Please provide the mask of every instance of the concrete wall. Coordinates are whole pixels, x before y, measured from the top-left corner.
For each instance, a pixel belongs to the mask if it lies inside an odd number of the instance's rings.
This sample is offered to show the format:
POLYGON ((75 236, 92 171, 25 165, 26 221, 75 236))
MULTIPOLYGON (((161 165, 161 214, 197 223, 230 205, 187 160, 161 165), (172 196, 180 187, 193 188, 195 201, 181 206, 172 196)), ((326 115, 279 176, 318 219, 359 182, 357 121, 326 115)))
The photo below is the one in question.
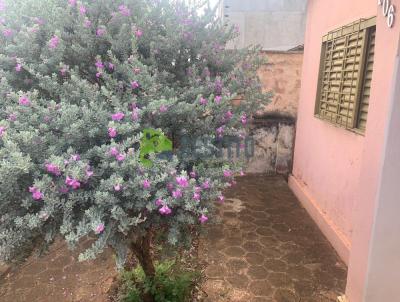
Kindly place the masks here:
POLYGON ((261 55, 267 59, 267 63, 260 68, 258 73, 262 83, 263 92, 273 92, 272 102, 257 114, 256 118, 253 124, 252 135, 254 139, 255 143, 254 157, 250 158, 247 164, 247 172, 255 173, 280 174, 287 175, 290 171, 292 166, 295 128, 300 87, 300 82, 303 52, 262 52, 261 55))
MULTIPOLYGON (((305 41, 305 49, 299 107, 293 173, 289 181, 292 188, 303 204, 342 257, 349 265, 347 295, 350 302, 374 301, 379 302, 384 300, 365 300, 372 229, 377 205, 384 148, 385 126, 388 120, 391 89, 400 31, 400 23, 398 18, 393 28, 389 29, 376 0, 340 0, 332 1, 310 0, 308 6, 308 11, 305 41), (315 118, 314 114, 322 36, 331 30, 361 18, 366 18, 377 15, 377 25, 374 67, 367 127, 364 137, 315 118)), ((400 0, 390 0, 394 4, 400 9, 400 0)), ((397 301, 400 296, 393 296, 389 301, 397 301)))
POLYGON ((268 105, 262 113, 272 115, 274 114, 296 118, 297 114, 298 104, 300 92, 301 80, 301 71, 303 59, 303 52, 282 52, 266 51, 261 54, 266 58, 267 63, 260 68, 258 74, 262 83, 263 92, 267 92, 271 91, 273 94, 272 102, 268 105))
POLYGON ((230 44, 230 47, 236 47, 240 48, 251 45, 261 45, 264 50, 288 50, 303 43, 306 14, 307 0, 269 0, 271 1, 261 0, 242 1, 236 0, 224 0, 222 14, 223 20, 229 24, 233 24, 239 27, 240 34, 238 38, 230 44))

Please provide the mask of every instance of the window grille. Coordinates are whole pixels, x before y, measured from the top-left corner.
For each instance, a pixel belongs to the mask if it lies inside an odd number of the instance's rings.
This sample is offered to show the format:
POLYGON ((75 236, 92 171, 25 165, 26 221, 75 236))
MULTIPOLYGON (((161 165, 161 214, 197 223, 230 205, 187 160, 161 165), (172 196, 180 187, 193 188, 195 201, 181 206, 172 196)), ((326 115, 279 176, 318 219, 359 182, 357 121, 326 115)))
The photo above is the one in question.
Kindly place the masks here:
POLYGON ((332 31, 323 37, 316 107, 315 112, 316 116, 332 123, 348 129, 354 129, 363 132, 366 126, 371 85, 375 39, 375 27, 376 17, 368 19, 362 19, 332 31))

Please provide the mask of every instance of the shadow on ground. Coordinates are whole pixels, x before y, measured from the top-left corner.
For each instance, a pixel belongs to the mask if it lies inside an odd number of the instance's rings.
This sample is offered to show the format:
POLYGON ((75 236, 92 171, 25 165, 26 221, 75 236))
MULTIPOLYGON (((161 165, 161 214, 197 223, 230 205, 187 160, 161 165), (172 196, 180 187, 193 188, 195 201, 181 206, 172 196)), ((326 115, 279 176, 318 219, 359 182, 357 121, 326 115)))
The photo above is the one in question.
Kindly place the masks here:
POLYGON ((258 302, 270 301, 283 302, 324 302, 335 301, 344 292, 347 272, 345 266, 331 246, 299 203, 282 178, 259 175, 251 175, 238 179, 238 184, 227 192, 225 204, 219 206, 218 212, 222 218, 222 222, 209 227, 207 239, 203 240, 200 254, 206 266, 205 274, 206 280, 203 289, 208 295, 206 301, 213 302, 231 301, 258 302))

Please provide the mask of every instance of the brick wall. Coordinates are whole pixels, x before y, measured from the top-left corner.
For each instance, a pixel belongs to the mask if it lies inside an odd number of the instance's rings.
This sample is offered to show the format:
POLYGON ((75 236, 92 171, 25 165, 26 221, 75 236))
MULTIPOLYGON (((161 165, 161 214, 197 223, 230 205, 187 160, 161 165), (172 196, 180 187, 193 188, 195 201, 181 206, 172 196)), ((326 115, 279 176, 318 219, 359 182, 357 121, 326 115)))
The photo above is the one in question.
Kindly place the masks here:
POLYGON ((267 63, 260 68, 259 73, 264 92, 271 91, 273 95, 271 103, 257 114, 252 127, 252 136, 254 140, 254 155, 247 160, 247 172, 252 173, 257 173, 280 174, 287 175, 291 170, 292 166, 296 120, 301 80, 301 73, 303 54, 302 52, 262 52, 262 55, 267 59, 267 63))

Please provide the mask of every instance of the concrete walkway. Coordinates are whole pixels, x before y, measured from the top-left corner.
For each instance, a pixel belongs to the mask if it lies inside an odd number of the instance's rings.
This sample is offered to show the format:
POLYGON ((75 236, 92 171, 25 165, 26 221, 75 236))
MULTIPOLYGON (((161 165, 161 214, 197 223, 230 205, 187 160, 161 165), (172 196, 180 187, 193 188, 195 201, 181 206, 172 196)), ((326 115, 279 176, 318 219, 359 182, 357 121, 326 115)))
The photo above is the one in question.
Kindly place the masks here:
POLYGON ((206 301, 213 302, 231 301, 256 302, 274 301, 279 302, 323 302, 336 301, 337 296, 341 295, 345 289, 346 275, 346 267, 306 212, 300 205, 282 178, 253 175, 237 179, 238 183, 226 194, 227 202, 218 208, 222 218, 222 222, 209 228, 207 239, 203 241, 201 254, 206 264, 206 280, 203 290, 209 295, 206 301))

